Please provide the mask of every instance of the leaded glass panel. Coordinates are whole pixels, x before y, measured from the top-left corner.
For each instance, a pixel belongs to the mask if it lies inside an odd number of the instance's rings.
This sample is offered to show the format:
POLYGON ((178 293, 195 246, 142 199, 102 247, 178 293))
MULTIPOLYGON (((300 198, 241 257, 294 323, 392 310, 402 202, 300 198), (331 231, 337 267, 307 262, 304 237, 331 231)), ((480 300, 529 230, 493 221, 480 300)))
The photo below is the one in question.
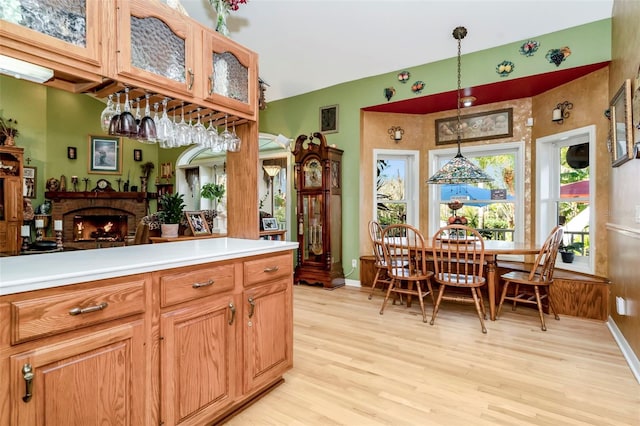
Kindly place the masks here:
POLYGON ((159 19, 153 17, 139 18, 131 15, 131 64, 135 67, 182 83, 186 82, 185 41, 173 32, 168 25, 159 19))
POLYGON ((214 77, 213 86, 213 93, 224 96, 228 98, 234 99, 244 103, 248 103, 248 68, 242 65, 239 61, 236 56, 229 52, 222 53, 213 53, 213 60, 214 77))
POLYGON ((86 0, 1 0, 0 5, 0 19, 14 23, 74 45, 86 48, 87 41, 86 30, 87 23, 86 0))

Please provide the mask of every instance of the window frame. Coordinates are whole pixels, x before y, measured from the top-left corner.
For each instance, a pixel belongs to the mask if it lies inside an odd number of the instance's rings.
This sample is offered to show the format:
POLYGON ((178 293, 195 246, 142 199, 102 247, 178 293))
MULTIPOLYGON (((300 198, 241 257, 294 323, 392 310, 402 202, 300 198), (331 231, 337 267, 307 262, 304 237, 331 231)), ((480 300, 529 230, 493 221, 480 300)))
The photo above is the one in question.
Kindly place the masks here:
MULTIPOLYGON (((524 174, 525 169, 524 154, 525 145, 524 141, 514 141, 505 143, 467 146, 463 155, 468 158, 478 156, 482 156, 497 155, 511 153, 515 155, 515 195, 513 201, 515 204, 515 219, 517 224, 523 224, 514 230, 514 242, 524 242, 524 183, 525 179, 524 174)), ((439 191, 437 191, 437 185, 431 183, 429 190, 429 205, 428 224, 429 234, 433 235, 440 227, 439 221, 440 217, 440 206, 439 191)), ((457 153, 457 147, 449 147, 451 148, 433 149, 429 151, 429 161, 430 168, 429 177, 439 169, 439 162, 441 159, 448 160, 454 157, 457 153)), ((518 258, 522 258, 522 256, 513 256, 514 259, 518 258)))
POLYGON ((593 274, 595 270, 595 258, 598 250, 595 237, 597 211, 595 207, 597 174, 596 160, 596 125, 592 125, 555 134, 536 139, 536 192, 535 197, 536 213, 536 243, 542 244, 551 230, 557 223, 557 207, 555 203, 560 199, 560 161, 559 152, 561 147, 583 143, 589 143, 589 233, 590 249, 586 261, 577 260, 572 263, 563 263, 560 259, 556 259, 556 267, 583 273, 593 274))
POLYGON ((373 164, 372 175, 373 179, 372 192, 372 198, 373 202, 371 220, 377 220, 377 189, 376 185, 377 167, 378 160, 383 159, 407 160, 407 168, 405 178, 405 198, 407 205, 407 214, 406 223, 419 228, 419 207, 420 203, 419 190, 420 168, 420 152, 416 150, 375 149, 373 151, 373 164))

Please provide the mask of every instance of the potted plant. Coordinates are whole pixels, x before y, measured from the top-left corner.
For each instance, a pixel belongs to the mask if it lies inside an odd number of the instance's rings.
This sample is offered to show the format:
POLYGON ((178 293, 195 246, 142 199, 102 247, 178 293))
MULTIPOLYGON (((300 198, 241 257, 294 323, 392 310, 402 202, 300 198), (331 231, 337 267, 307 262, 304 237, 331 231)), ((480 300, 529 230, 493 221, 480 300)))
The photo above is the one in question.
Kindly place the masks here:
POLYGON ((17 121, 10 119, 5 119, 4 117, 0 117, 0 145, 13 146, 15 145, 15 139, 19 134, 17 127, 17 121))
POLYGON ((165 237, 174 237, 178 236, 178 231, 180 222, 183 216, 183 210, 186 205, 183 199, 184 194, 176 193, 171 194, 163 194, 158 200, 158 208, 157 217, 161 224, 162 236, 165 237))
POLYGON ((559 249, 563 263, 572 263, 574 260, 575 254, 582 254, 583 243, 579 242, 573 242, 573 243, 566 245, 562 242, 559 249))
POLYGON ((223 184, 209 183, 205 183, 201 189, 201 194, 200 192, 201 197, 208 199, 214 200, 218 204, 220 202, 225 193, 225 188, 223 184))

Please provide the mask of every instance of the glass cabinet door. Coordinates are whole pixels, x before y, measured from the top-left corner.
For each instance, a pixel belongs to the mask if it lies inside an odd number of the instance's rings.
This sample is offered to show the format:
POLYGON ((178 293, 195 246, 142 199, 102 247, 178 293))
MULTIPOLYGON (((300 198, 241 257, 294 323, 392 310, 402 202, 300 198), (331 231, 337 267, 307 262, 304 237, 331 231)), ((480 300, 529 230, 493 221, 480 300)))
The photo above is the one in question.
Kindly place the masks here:
POLYGON ((302 196, 303 223, 299 230, 303 231, 304 242, 301 248, 303 251, 303 261, 314 262, 323 262, 324 247, 323 242, 324 215, 323 194, 310 194, 302 196))

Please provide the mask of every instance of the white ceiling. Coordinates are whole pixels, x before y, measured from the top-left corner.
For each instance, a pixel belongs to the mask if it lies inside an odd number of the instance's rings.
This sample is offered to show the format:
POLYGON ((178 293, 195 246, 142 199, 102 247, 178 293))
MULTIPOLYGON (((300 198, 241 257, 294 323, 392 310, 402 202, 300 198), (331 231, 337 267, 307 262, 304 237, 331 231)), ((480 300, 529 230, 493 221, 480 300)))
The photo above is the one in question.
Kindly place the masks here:
MULTIPOLYGON (((451 33, 456 26, 465 26, 469 32, 462 44, 463 54, 522 40, 582 24, 611 17, 613 0, 311 0, 247 0, 238 11, 232 11, 228 21, 231 38, 259 54, 259 73, 261 78, 269 84, 266 93, 267 102, 285 98, 332 86, 344 82, 404 69, 456 56, 456 42, 451 33)), ((215 13, 207 0, 179 0, 191 17, 211 28, 215 27, 215 13)))

